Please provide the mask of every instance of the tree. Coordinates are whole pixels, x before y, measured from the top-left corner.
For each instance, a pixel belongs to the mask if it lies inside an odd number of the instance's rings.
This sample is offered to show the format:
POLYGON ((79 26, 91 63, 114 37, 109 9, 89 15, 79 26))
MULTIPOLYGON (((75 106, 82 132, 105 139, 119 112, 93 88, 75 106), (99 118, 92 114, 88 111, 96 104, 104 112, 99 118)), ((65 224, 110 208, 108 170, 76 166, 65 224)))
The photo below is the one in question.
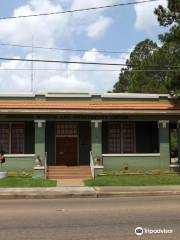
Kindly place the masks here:
POLYGON ((155 9, 154 12, 157 15, 158 19, 158 20, 161 26, 166 26, 170 25, 174 23, 180 23, 180 1, 178 0, 169 0, 168 2, 168 6, 169 7, 165 8, 161 5, 157 6, 159 7, 155 9))
POLYGON ((180 0, 169 0, 168 4, 168 8, 166 9, 161 6, 155 9, 155 13, 158 17, 159 24, 163 26, 167 26, 172 24, 172 26, 168 32, 158 36, 162 43, 162 47, 158 47, 157 44, 148 39, 138 43, 133 51, 130 55, 130 58, 126 61, 127 67, 122 69, 120 73, 118 82, 114 86, 113 92, 128 92, 151 93, 168 93, 174 91, 180 94, 180 73, 179 69, 168 69, 163 66, 170 65, 175 65, 180 66, 180 18, 179 20, 180 12, 180 0), (146 67, 148 66, 154 66, 152 67, 146 67))
MULTIPOLYGON (((169 0, 168 3, 168 7, 166 8, 161 7, 163 6, 157 6, 159 7, 155 9, 154 13, 157 15, 159 23, 162 26, 171 26, 170 30, 166 33, 161 35, 159 35, 159 38, 163 44, 162 49, 163 51, 167 51, 167 55, 168 53, 170 57, 171 55, 173 65, 180 65, 180 0, 169 0)), ((180 71, 172 71, 174 72, 169 72, 167 75, 167 88, 170 90, 177 91, 175 92, 180 92, 180 71)))
POLYGON ((135 48, 131 54, 129 60, 125 61, 128 66, 127 68, 122 69, 119 77, 119 81, 114 85, 114 92, 130 92, 147 93, 151 92, 155 93, 159 93, 168 92, 165 86, 166 76, 165 72, 159 71, 157 70, 162 70, 163 67, 154 67, 155 65, 162 65, 166 62, 166 58, 159 54, 159 46, 151 40, 147 39, 137 44, 135 48), (149 66, 153 64, 153 67, 147 67, 145 66, 149 66), (139 66, 133 66, 137 64, 139 66))

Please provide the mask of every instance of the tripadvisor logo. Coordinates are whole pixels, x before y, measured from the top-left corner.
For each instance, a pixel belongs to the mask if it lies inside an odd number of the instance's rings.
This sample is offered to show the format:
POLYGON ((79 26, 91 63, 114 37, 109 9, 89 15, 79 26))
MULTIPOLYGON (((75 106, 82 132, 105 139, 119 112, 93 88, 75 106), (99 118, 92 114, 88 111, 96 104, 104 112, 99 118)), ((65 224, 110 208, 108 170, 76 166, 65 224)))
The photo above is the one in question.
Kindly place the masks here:
POLYGON ((166 228, 160 229, 153 229, 138 227, 136 227, 135 230, 135 234, 138 236, 140 236, 144 234, 169 234, 173 233, 173 229, 164 229, 166 228))
POLYGON ((139 236, 143 235, 144 232, 142 227, 137 227, 135 230, 135 234, 139 236))

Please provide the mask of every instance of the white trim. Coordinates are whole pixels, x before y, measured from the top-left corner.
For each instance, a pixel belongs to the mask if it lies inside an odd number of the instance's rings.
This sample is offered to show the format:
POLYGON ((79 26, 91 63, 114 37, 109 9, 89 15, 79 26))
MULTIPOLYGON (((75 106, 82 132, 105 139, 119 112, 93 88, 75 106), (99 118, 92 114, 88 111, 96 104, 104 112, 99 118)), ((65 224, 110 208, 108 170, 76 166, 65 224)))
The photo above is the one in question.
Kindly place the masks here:
POLYGON ((102 154, 103 157, 143 157, 148 156, 146 157, 154 156, 158 156, 156 157, 160 156, 160 153, 124 153, 120 154, 122 153, 118 154, 120 153, 116 154, 112 153, 110 154, 102 154))
POLYGON ((143 99, 159 99, 160 97, 164 97, 168 98, 170 96, 167 94, 152 94, 136 93, 105 93, 100 95, 105 98, 125 98, 132 99, 130 98, 143 99))
POLYGON ((22 98, 20 97, 30 98, 35 97, 35 94, 34 93, 24 92, 1 92, 0 95, 0 97, 19 97, 22 98))
POLYGON ((21 158, 28 157, 34 157, 37 155, 35 154, 6 154, 3 156, 8 157, 17 157, 21 158))
POLYGON ((91 120, 92 123, 102 123, 102 120, 91 120))
POLYGON ((171 96, 167 94, 158 94, 132 93, 106 93, 88 92, 81 91, 79 92, 55 92, 57 91, 51 92, 45 92, 43 91, 41 92, 34 93, 30 92, 1 92, 0 97, 35 97, 41 95, 45 96, 46 97, 86 97, 90 97, 95 95, 99 95, 103 98, 138 98, 142 99, 146 98, 151 99, 157 99, 161 97, 171 98, 171 96))
POLYGON ((38 126, 38 128, 41 128, 43 123, 47 122, 45 121, 47 120, 34 120, 35 124, 36 122, 38 126))
POLYGON ((180 110, 84 110, 60 109, 18 109, 0 109, 0 114, 17 114, 21 113, 28 114, 36 113, 41 114, 67 114, 65 115, 72 114, 84 114, 82 115, 91 114, 100 114, 98 115, 105 114, 111 114, 111 115, 115 114, 124 115, 122 114, 135 115, 142 115, 146 114, 153 115, 159 114, 157 115, 166 115, 171 114, 178 115, 179 117, 180 111, 180 110))
POLYGON ((47 121, 45 120, 34 120, 35 123, 40 123, 38 122, 44 123, 47 121))
POLYGON ((44 170, 46 168, 43 166, 36 166, 35 165, 34 170, 44 170))
POLYGON ((93 168, 96 169, 103 169, 105 167, 102 165, 94 165, 93 168))
POLYGON ((169 124, 169 120, 159 120, 159 124, 162 124, 162 127, 165 128, 166 128, 167 124, 169 124))
POLYGON ((102 120, 91 120, 91 123, 94 123, 96 129, 97 128, 100 126, 98 125, 102 123, 102 120))
POLYGON ((170 164, 169 166, 173 168, 174 167, 180 167, 180 164, 170 164))
POLYGON ((47 92, 46 94, 45 92, 45 97, 50 98, 58 98, 56 97, 61 98, 77 98, 75 97, 80 98, 90 98, 91 96, 91 94, 87 92, 68 92, 70 93, 66 92, 47 92))

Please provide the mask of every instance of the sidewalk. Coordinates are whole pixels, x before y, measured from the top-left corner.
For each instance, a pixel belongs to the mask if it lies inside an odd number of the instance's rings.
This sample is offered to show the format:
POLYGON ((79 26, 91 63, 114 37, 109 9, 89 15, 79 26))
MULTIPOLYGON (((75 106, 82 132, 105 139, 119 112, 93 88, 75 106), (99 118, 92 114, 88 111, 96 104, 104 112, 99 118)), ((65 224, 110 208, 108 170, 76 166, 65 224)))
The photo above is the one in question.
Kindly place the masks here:
POLYGON ((180 186, 150 186, 146 187, 142 186, 143 187, 64 187, 42 188, 0 188, 0 200, 7 199, 50 199, 73 198, 94 198, 115 197, 133 197, 142 196, 140 197, 147 196, 163 196, 176 195, 180 195, 180 186))

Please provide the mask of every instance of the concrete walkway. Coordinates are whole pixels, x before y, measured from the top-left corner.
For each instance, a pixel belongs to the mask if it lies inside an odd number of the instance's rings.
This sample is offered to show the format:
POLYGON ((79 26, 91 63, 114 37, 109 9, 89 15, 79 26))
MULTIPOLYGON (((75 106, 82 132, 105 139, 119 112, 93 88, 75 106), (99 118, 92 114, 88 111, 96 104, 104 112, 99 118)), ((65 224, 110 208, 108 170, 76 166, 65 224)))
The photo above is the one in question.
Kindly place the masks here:
POLYGON ((180 195, 180 186, 150 186, 148 187, 63 187, 41 188, 0 188, 0 200, 5 199, 50 199, 71 198, 92 198, 115 197, 126 197, 149 196, 165 196, 180 195))
POLYGON ((62 180, 57 180, 57 187, 62 187, 60 186, 67 187, 74 187, 72 186, 77 187, 81 187, 85 186, 84 183, 83 179, 60 179, 62 180))

